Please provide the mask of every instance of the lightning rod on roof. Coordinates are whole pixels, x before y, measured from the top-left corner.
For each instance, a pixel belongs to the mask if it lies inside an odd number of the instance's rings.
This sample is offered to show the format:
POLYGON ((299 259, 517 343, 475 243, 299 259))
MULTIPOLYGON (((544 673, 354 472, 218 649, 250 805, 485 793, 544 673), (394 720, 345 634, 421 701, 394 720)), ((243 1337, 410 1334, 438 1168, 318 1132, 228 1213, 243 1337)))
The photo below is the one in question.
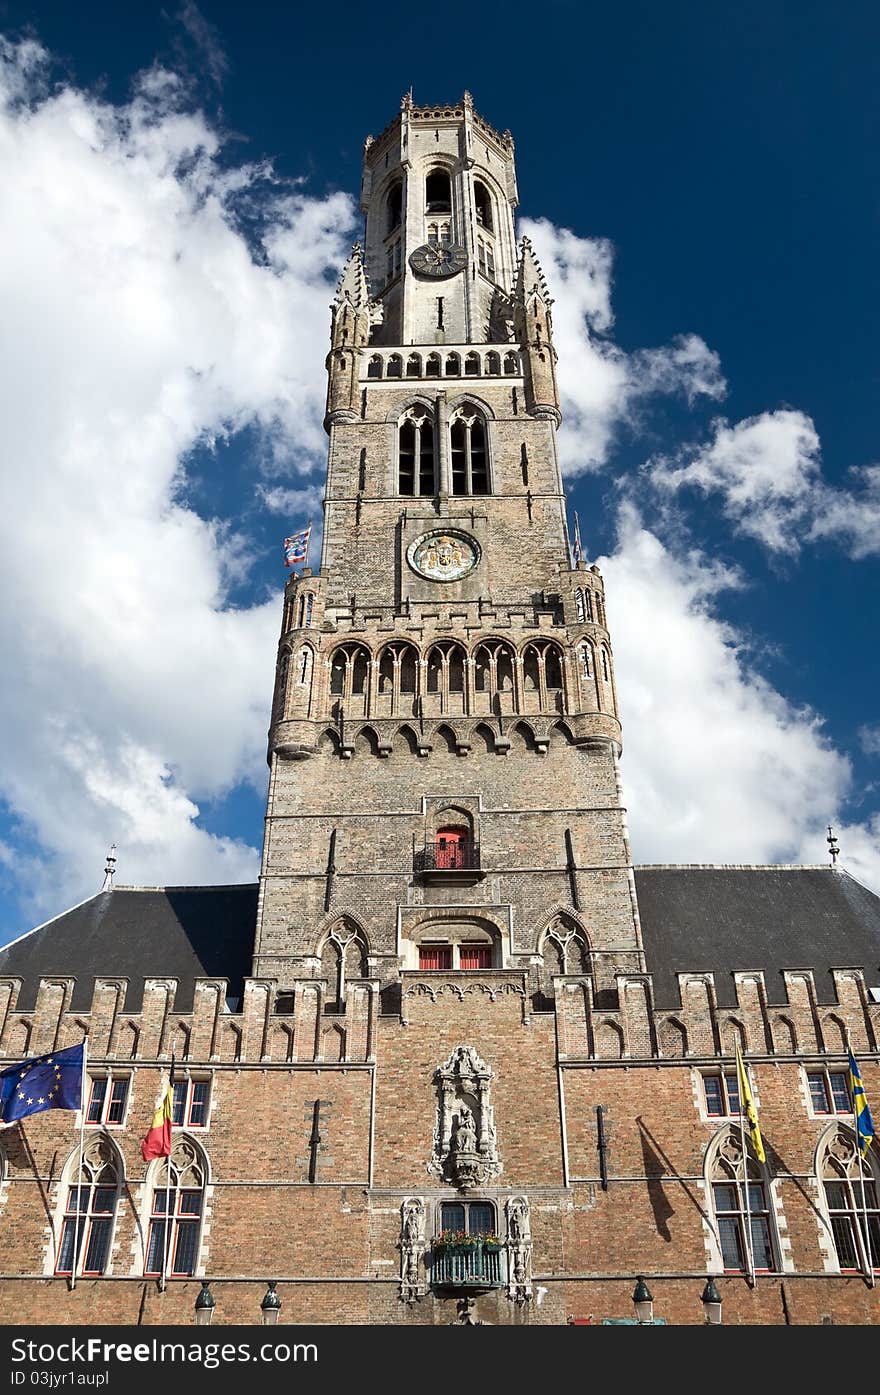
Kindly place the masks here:
POLYGON ((832 867, 836 867, 837 859, 840 854, 840 849, 831 825, 828 825, 828 834, 826 841, 829 846, 829 851, 832 862, 832 867))
POLYGON ((104 881, 101 890, 106 891, 112 890, 113 877, 115 873, 116 863, 116 844, 112 843, 106 858, 104 873, 104 881))

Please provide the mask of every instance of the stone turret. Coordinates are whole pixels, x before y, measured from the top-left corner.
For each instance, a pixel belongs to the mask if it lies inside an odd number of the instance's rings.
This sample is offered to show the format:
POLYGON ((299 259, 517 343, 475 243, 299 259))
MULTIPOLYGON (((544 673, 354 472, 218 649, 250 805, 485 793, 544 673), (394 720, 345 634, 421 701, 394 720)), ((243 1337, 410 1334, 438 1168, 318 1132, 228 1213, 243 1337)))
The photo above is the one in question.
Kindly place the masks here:
POLYGON ((526 407, 536 415, 549 417, 558 425, 561 420, 556 373, 556 353, 552 340, 551 297, 542 271, 529 239, 523 237, 514 294, 516 332, 521 347, 526 380, 526 407))

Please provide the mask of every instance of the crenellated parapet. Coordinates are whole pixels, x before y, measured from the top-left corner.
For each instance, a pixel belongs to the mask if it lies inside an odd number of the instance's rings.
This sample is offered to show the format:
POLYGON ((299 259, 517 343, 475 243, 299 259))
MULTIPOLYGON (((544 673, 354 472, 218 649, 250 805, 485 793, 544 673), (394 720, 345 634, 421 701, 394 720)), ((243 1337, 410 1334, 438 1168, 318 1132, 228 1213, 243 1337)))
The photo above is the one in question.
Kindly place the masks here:
POLYGON ((200 978, 195 981, 192 1006, 187 1011, 177 1011, 178 981, 173 978, 148 978, 144 983, 142 1002, 136 1012, 126 1007, 127 985, 124 979, 95 977, 90 1007, 85 1011, 70 1011, 74 979, 41 978, 32 1011, 19 1012, 15 1005, 22 981, 0 978, 0 1004, 7 1003, 0 1035, 0 1060, 16 1060, 73 1045, 87 1037, 89 1059, 137 1064, 176 1057, 181 1062, 276 1063, 369 1062, 375 1058, 380 981, 372 978, 349 978, 343 1000, 333 1000, 326 978, 286 980, 283 994, 274 979, 247 979, 240 1003, 229 999, 226 978, 200 978))

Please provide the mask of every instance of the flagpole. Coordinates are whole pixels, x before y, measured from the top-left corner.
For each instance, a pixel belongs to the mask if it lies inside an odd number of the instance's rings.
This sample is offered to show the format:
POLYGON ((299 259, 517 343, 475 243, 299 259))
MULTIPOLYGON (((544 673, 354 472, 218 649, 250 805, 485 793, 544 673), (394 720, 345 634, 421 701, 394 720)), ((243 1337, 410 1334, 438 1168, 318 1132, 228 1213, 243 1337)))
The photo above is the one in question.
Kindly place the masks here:
POLYGON ((304 572, 309 563, 310 542, 312 527, 312 520, 310 520, 306 537, 306 546, 305 559, 303 565, 304 572))
POLYGON ((854 1130, 859 1171, 862 1206, 862 1232, 860 1237, 862 1246, 866 1281, 872 1289, 876 1284, 871 1252, 865 1185, 865 1180, 857 1104, 851 1064, 854 1060, 848 1032, 846 1036, 846 1046, 848 1057, 848 1071, 852 1098, 854 1130))
POLYGON ((87 1049, 88 1037, 84 1035, 81 1077, 80 1104, 81 1121, 77 1194, 77 1214, 76 1221, 74 1254, 71 1272, 70 1290, 74 1291, 77 1270, 80 1266, 80 1258, 79 1251, 81 1235, 81 1202, 84 1144, 85 1117, 87 1108, 86 1087, 87 1049))
POLYGON ((740 1124, 744 1182, 743 1183, 743 1195, 746 1224, 745 1230, 746 1252, 749 1280, 751 1287, 755 1285, 755 1271, 752 1247, 751 1220, 748 1171, 748 1158, 745 1134, 745 1117, 742 1097, 740 1100, 740 1124))
MULTIPOLYGON (((174 1071, 170 1069, 167 1088, 172 1091, 169 1137, 169 1150, 166 1161, 165 1233, 161 1291, 165 1291, 167 1284, 167 1276, 172 1225, 170 1212, 171 1198, 171 1141, 173 1134, 173 1114, 174 1110, 173 1089, 170 1078, 174 1071)), ((172 1045, 172 1065, 175 1058, 176 1038, 172 1045)))

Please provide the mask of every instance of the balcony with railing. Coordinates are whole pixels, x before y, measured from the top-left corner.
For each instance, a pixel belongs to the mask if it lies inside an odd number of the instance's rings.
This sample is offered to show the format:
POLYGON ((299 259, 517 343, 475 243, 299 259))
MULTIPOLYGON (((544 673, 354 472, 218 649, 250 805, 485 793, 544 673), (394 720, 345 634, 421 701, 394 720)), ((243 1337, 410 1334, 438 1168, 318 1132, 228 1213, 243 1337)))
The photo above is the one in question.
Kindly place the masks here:
POLYGON ((431 1283, 433 1287, 461 1289, 489 1289, 503 1287, 506 1283, 506 1254, 502 1245, 476 1240, 472 1243, 460 1244, 443 1244, 435 1242, 432 1248, 431 1267, 431 1283))
POLYGON ((480 865, 480 846, 478 842, 462 839, 450 841, 441 837, 434 841, 426 841, 422 849, 414 849, 413 860, 415 873, 430 881, 455 882, 472 882, 480 880, 486 875, 480 865))

